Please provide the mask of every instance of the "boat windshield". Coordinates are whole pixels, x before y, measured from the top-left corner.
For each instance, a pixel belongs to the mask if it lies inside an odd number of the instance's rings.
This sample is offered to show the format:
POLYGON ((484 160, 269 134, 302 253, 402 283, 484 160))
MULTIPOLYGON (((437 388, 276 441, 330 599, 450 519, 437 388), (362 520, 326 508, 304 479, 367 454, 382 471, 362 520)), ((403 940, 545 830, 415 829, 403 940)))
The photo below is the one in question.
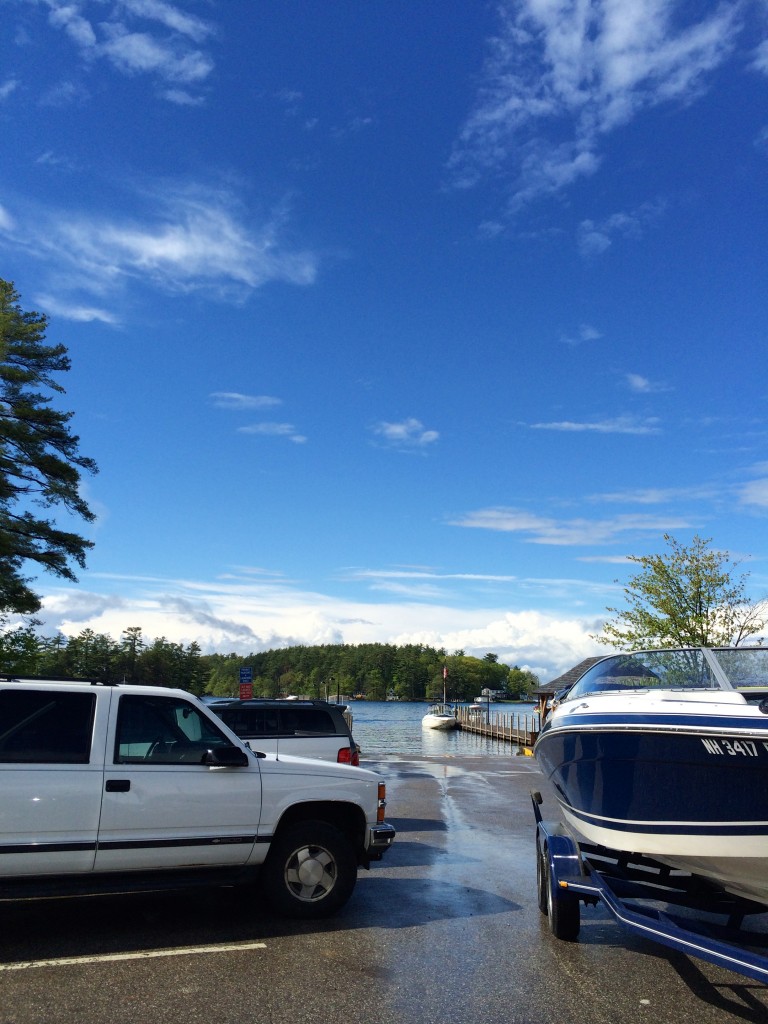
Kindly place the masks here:
MULTIPOLYGON (((749 667, 749 656, 753 654, 768 655, 768 650, 735 648, 716 652, 699 648, 643 651, 617 655, 603 659, 590 668, 565 695, 564 700, 571 700, 591 693, 659 688, 670 689, 728 689, 745 684, 730 681, 729 672, 720 659, 724 653, 738 656, 730 660, 729 668, 739 666, 739 678, 751 678, 756 672, 749 667)), ((760 659, 760 676, 768 682, 768 660, 760 659)))
POLYGON ((717 648, 711 652, 723 670, 732 686, 739 689, 749 695, 749 691, 768 691, 768 648, 747 647, 737 648, 717 648))

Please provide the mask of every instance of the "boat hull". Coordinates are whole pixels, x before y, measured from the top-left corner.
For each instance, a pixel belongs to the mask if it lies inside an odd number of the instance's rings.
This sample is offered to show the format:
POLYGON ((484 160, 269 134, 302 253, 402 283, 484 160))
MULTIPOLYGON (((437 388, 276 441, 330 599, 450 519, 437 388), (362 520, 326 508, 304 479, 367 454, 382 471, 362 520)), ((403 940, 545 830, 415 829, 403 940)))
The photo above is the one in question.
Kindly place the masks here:
POLYGON ((546 723, 535 747, 536 759, 554 788, 567 824, 587 841, 633 853, 654 857, 673 867, 710 877, 732 892, 768 904, 768 717, 750 708, 741 714, 733 706, 694 713, 689 708, 628 713, 599 708, 600 701, 593 698, 586 712, 583 705, 546 723))
POLYGON ((426 715, 422 720, 422 727, 429 729, 447 730, 456 728, 458 724, 457 720, 452 717, 448 718, 437 716, 426 715))

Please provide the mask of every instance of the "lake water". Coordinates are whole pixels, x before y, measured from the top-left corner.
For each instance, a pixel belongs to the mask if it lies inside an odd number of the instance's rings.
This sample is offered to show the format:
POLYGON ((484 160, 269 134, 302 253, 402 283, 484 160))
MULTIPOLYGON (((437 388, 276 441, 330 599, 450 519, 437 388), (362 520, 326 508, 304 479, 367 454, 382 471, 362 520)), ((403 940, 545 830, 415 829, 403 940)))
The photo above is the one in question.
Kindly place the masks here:
MULTIPOLYGON (((444 730, 422 729, 422 719, 428 708, 427 703, 393 701, 389 702, 357 701, 349 705, 353 720, 353 735, 361 750, 361 761, 387 754, 422 755, 496 755, 510 757, 517 749, 512 743, 491 739, 458 729, 444 730)), ((532 713, 534 704, 491 704, 491 718, 495 714, 532 713)))

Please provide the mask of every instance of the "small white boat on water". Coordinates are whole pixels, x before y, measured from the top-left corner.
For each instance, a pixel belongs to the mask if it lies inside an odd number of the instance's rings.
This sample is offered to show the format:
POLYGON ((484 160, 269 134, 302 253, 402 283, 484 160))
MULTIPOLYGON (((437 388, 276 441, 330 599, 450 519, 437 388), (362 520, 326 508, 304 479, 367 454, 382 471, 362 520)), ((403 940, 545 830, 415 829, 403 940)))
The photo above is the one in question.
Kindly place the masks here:
POLYGON ((458 723, 453 707, 447 703, 438 703, 431 706, 422 720, 422 724, 423 728, 446 730, 456 728, 458 723))

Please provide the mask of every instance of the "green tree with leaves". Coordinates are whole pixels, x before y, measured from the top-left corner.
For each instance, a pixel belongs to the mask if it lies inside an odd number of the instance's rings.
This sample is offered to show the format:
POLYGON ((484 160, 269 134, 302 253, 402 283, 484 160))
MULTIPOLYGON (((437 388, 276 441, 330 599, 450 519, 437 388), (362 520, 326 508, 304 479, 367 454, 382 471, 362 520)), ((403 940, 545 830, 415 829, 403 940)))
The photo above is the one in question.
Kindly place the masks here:
POLYGON ((44 643, 36 633, 35 629, 39 621, 33 618, 25 625, 20 625, 11 630, 7 628, 6 618, 0 615, 0 671, 16 674, 33 674, 37 672, 40 655, 44 643))
POLYGON ((710 548, 711 538, 695 537, 687 548, 665 533, 667 551, 647 556, 629 556, 629 560, 642 568, 623 588, 628 607, 624 609, 607 608, 616 617, 604 625, 602 634, 592 637, 598 642, 625 650, 647 648, 736 645, 762 631, 766 623, 766 607, 764 603, 754 604, 746 597, 746 580, 749 574, 734 574, 739 563, 731 561, 727 553, 710 548))
POLYGON ((79 454, 79 438, 70 432, 69 422, 73 414, 51 407, 52 394, 65 393, 53 375, 70 370, 70 363, 65 346, 44 344, 48 318, 39 313, 22 311, 14 285, 0 278, 0 610, 24 614, 33 613, 40 608, 40 597, 30 588, 31 579, 23 574, 30 562, 64 579, 75 580, 72 563, 83 567, 91 543, 78 534, 58 527, 44 511, 59 508, 90 523, 95 517, 80 494, 81 472, 95 473, 95 462, 79 454))

